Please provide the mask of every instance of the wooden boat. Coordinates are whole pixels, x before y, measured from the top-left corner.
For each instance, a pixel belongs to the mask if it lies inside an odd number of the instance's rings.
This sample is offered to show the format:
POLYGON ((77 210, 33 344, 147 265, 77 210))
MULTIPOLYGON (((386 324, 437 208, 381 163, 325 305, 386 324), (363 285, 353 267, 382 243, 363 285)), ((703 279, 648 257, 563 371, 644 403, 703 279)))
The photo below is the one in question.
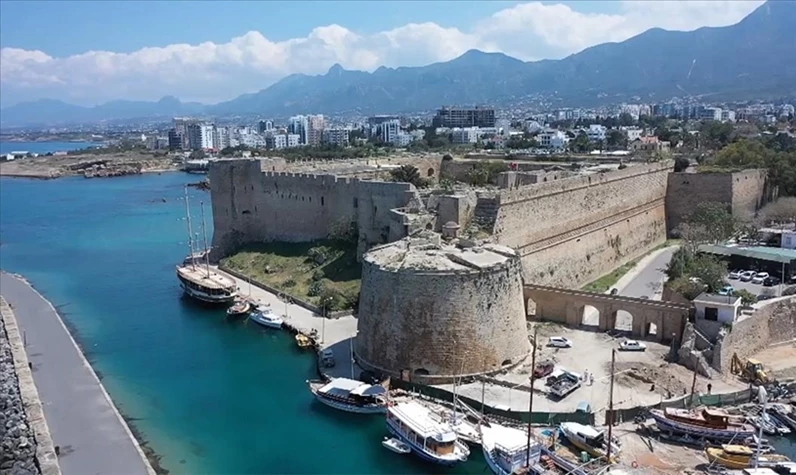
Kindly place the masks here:
POLYGON ((484 456, 491 471, 497 475, 510 475, 516 473, 527 467, 540 471, 539 463, 542 449, 542 445, 531 438, 531 450, 528 452, 528 433, 525 431, 492 423, 484 423, 479 426, 481 434, 481 445, 484 456))
POLYGON ((789 428, 793 431, 796 431, 796 414, 790 412, 783 406, 777 406, 772 407, 773 410, 770 414, 775 418, 783 425, 787 426, 789 428))
MULTIPOLYGON (((714 463, 727 468, 736 469, 741 469, 753 467, 755 460, 756 454, 751 448, 741 445, 723 445, 718 448, 709 448, 705 449, 705 453, 710 463, 714 463)), ((781 463, 790 461, 787 456, 775 454, 760 455, 757 459, 758 467, 771 467, 781 463)))
POLYGON ((451 429, 449 425, 436 421, 429 409, 413 400, 409 400, 390 405, 387 410, 387 429, 401 441, 410 446, 412 452, 422 459, 439 465, 450 466, 466 461, 470 453, 469 449, 465 443, 459 440, 456 432, 451 429))
POLYGON ((753 426, 731 419, 727 413, 713 409, 704 409, 700 411, 694 411, 670 408, 664 410, 654 409, 649 411, 650 416, 654 419, 657 427, 663 432, 685 433, 700 438, 705 438, 724 441, 741 440, 755 435, 756 431, 753 426))
POLYGON ((411 452, 411 448, 406 444, 395 438, 389 438, 385 437, 381 444, 387 449, 399 454, 406 454, 411 452))
POLYGON ((296 342, 299 347, 300 348, 304 349, 312 347, 313 342, 311 338, 306 335, 302 333, 296 333, 295 338, 296 342))
POLYGON ((252 308, 251 303, 247 300, 236 300, 234 304, 226 310, 227 316, 231 318, 237 318, 242 317, 248 315, 252 308))
POLYGON ((367 414, 385 413, 387 406, 385 397, 388 391, 383 386, 367 384, 356 380, 344 378, 335 378, 330 381, 308 381, 311 391, 317 400, 326 405, 336 409, 352 413, 367 414))
MULTIPOLYGON (((590 426, 572 422, 563 422, 559 427, 562 434, 574 445, 581 450, 585 451, 596 458, 607 457, 608 442, 605 432, 590 426)), ((621 450, 620 445, 616 439, 612 444, 611 449, 611 463, 616 462, 621 450)))

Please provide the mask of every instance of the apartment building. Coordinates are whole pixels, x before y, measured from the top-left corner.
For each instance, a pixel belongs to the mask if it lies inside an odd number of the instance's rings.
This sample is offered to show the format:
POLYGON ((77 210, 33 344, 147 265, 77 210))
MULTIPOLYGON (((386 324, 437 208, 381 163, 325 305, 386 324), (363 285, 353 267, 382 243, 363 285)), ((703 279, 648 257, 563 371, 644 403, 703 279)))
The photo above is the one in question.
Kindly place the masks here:
POLYGON ((479 107, 471 108, 452 108, 444 107, 438 110, 432 121, 432 126, 437 127, 459 128, 476 127, 495 127, 496 121, 495 110, 492 108, 483 108, 479 107))

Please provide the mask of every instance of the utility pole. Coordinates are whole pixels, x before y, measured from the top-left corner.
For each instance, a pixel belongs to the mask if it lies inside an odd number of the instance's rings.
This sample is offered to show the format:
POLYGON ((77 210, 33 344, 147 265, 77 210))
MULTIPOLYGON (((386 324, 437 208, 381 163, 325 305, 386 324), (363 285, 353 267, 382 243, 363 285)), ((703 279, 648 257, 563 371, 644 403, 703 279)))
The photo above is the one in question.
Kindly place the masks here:
POLYGON ((532 370, 530 380, 529 403, 528 429, 526 453, 526 467, 530 468, 531 445, 532 423, 532 416, 535 375, 537 341, 538 327, 535 325, 534 330, 532 356, 532 370))
POLYGON ((609 417, 607 418, 608 426, 607 456, 607 460, 609 464, 611 463, 612 439, 612 429, 614 416, 613 409, 613 396, 615 364, 616 349, 612 349, 611 370, 611 374, 609 394, 609 417))
MULTIPOLYGON (((695 362, 694 372, 692 381, 691 392, 689 400, 689 406, 693 406, 693 402, 695 391, 696 384, 697 380, 697 373, 699 360, 697 359, 695 362)), ((694 340, 692 346, 692 354, 694 354, 696 337, 694 340)))

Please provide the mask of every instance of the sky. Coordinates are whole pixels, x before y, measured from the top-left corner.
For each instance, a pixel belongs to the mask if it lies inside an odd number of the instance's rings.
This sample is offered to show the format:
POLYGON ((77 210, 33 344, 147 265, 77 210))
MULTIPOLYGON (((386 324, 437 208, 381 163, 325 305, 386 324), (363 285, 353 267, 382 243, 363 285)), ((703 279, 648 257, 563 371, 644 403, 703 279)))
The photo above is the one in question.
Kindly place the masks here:
POLYGON ((471 49, 499 52, 527 61, 562 58, 599 43, 622 41, 653 27, 687 31, 706 26, 724 26, 736 23, 762 4, 762 0, 660 1, 566 1, 519 2, 513 1, 245 1, 71 1, 1 0, 0 5, 0 105, 6 107, 21 102, 47 98, 88 106, 118 99, 156 100, 169 94, 185 101, 216 103, 265 88, 291 73, 322 74, 337 62, 347 69, 373 71, 379 67, 420 66, 454 58, 471 49))

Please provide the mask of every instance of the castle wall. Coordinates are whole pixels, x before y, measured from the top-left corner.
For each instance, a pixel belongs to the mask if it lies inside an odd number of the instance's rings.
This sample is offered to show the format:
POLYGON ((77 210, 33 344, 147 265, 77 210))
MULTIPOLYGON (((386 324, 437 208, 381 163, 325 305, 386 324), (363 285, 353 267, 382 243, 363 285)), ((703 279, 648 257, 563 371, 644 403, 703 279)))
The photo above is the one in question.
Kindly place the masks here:
POLYGON ((530 283, 577 288, 644 254, 666 239, 664 201, 671 162, 665 162, 631 167, 610 173, 585 175, 500 192, 500 203, 493 231, 498 243, 517 249, 521 256, 526 278, 530 283))
POLYGON ((361 253, 371 245, 386 242, 390 234, 390 210, 420 201, 413 186, 405 183, 371 182, 325 175, 296 174, 279 171, 280 162, 268 160, 223 160, 210 164, 210 180, 214 223, 213 250, 214 258, 228 254, 240 245, 257 242, 279 241, 298 242, 341 236, 353 230, 357 233, 361 253))
POLYGON ((710 202, 716 202, 725 204, 735 217, 742 220, 752 217, 757 210, 770 200, 772 192, 769 188, 766 170, 747 170, 742 172, 730 173, 689 173, 685 172, 671 173, 668 180, 668 192, 666 197, 667 219, 667 229, 670 234, 685 221, 699 203, 710 202))

